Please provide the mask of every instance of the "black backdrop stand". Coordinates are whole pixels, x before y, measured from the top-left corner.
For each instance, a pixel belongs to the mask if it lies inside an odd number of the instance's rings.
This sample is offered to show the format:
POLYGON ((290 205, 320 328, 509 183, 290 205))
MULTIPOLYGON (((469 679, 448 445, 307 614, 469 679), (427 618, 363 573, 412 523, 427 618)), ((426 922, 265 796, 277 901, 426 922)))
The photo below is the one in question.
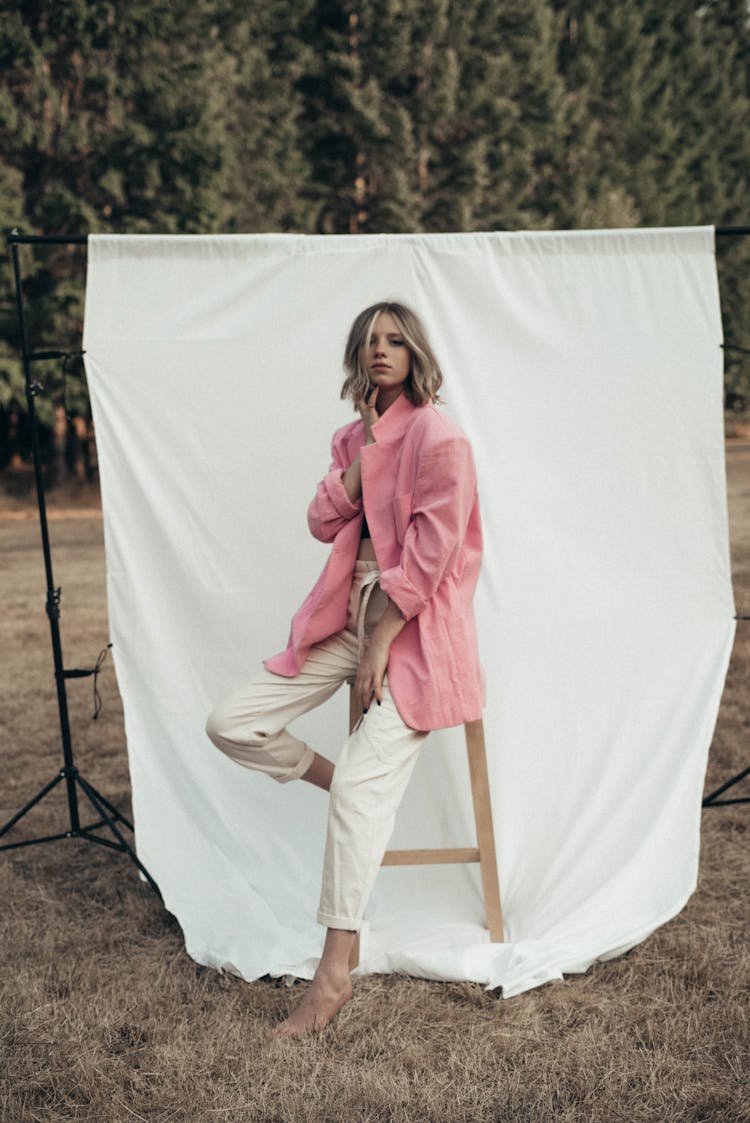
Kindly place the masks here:
POLYGON ((747 803, 750 802, 750 797, 732 798, 724 800, 717 798, 738 783, 750 774, 750 765, 728 781, 727 781, 709 795, 705 797, 702 803, 703 807, 723 806, 733 804, 747 803))
MULTIPOLYGON (((717 798, 742 781, 742 780, 750 774, 750 765, 723 784, 703 799, 702 804, 704 808, 746 803, 750 802, 750 797, 742 797, 726 799, 717 798)), ((737 227, 715 227, 716 236, 750 236, 750 226, 737 227)), ((750 616, 737 614, 736 619, 740 621, 750 621, 750 616)), ((745 350, 745 348, 726 348, 730 349, 745 350)))
MULTIPOLYGON (((47 585, 46 611, 50 622, 64 766, 35 796, 0 829, 1 838, 61 782, 65 781, 68 803, 69 829, 56 834, 0 845, 0 851, 66 838, 80 838, 126 853, 160 897, 158 886, 127 841, 117 823, 132 833, 133 825, 82 776, 75 765, 68 713, 66 680, 94 674, 94 670, 64 669, 59 626, 61 589, 54 586, 35 401, 42 387, 31 379, 31 364, 35 361, 65 358, 65 352, 55 351, 31 352, 28 346, 18 248, 22 244, 53 245, 87 245, 88 236, 24 235, 15 229, 7 238, 12 253, 24 375, 32 436, 32 448, 47 585), (95 822, 81 825, 77 789, 82 791, 99 817, 95 822), (93 833, 106 826, 116 841, 93 833)), ((750 802, 750 797, 727 799, 718 798, 750 774, 750 765, 703 799, 702 807, 710 807, 750 802)), ((715 227, 716 236, 750 236, 750 226, 715 227)), ((749 616, 737 616, 737 620, 748 620, 749 616)))
POLYGON ((69 824, 67 829, 58 833, 0 845, 2 851, 67 838, 78 838, 126 853, 155 891, 161 896, 158 886, 125 837, 121 828, 133 833, 133 826, 79 771, 75 764, 68 710, 66 684, 68 679, 85 677, 95 674, 95 670, 68 669, 64 667, 59 625, 61 589, 54 586, 35 399, 43 387, 31 379, 31 364, 36 361, 65 358, 65 353, 58 351, 33 352, 29 351, 18 248, 20 244, 86 244, 87 237, 24 236, 15 229, 8 237, 13 263, 21 347, 32 442, 32 450, 47 587, 46 610, 50 624, 57 694, 63 765, 51 781, 42 787, 37 794, 0 829, 1 838, 62 782, 66 788, 69 824), (94 821, 82 824, 79 803, 79 789, 99 817, 94 821), (112 837, 103 837, 95 832, 105 826, 112 837))

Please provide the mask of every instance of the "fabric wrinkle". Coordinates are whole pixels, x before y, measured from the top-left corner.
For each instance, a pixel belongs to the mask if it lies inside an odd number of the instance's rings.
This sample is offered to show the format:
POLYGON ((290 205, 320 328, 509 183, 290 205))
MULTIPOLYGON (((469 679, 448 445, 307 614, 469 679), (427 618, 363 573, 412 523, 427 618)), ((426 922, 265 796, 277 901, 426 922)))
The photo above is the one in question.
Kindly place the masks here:
MULTIPOLYGON (((395 821, 395 816, 426 733, 406 725, 391 694, 387 672, 383 681, 382 704, 361 713, 344 744, 335 767, 331 789, 318 922, 328 927, 358 930, 395 821)), ((207 733, 216 746, 239 765, 261 772, 282 784, 302 777, 314 760, 314 750, 287 730, 288 723, 326 700, 345 682, 353 683, 371 633, 388 601, 379 583, 380 573, 377 561, 357 559, 352 573, 346 628, 312 647, 299 673, 294 678, 278 675, 266 669, 214 710, 207 723, 207 733)))

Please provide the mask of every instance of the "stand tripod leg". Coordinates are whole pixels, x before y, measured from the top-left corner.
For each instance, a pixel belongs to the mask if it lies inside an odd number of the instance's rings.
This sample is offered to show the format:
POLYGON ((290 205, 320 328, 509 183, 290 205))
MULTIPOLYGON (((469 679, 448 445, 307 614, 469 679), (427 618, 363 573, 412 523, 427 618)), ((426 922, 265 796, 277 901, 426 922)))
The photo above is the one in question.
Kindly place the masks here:
MULTIPOLYGON (((117 827, 113 818, 106 810, 101 795, 79 774, 77 778, 78 783, 96 811, 103 819, 120 844, 117 848, 127 853, 161 899, 161 893, 158 886, 127 841, 117 827)), ((99 838, 94 834, 84 833, 83 836, 89 840, 102 844, 106 844, 105 840, 99 838)))
MULTIPOLYGON (((96 789, 86 781, 87 785, 95 794, 100 803, 110 812, 112 819, 121 821, 125 827, 133 833, 134 827, 124 815, 96 789)), ((109 822, 109 819, 105 819, 104 822, 109 822)))
MULTIPOLYGON (((9 830, 50 791, 64 778, 64 770, 62 770, 47 784, 18 812, 0 829, 0 838, 9 830)), ((0 846, 0 849, 12 848, 8 846, 0 846)))
POLYGON ((750 797, 741 797, 736 799, 724 800, 720 800, 716 798, 738 783, 750 774, 750 765, 748 767, 726 782, 713 792, 706 796, 702 802, 703 807, 717 806, 750 802, 750 797))

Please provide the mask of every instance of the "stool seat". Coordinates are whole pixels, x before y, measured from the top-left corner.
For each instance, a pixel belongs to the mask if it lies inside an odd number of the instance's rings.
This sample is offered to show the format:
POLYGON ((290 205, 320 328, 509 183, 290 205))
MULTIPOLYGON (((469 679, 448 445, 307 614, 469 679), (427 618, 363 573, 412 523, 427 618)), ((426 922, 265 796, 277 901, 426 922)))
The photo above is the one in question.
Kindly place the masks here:
MULTIPOLYGON (((387 850, 383 858, 382 866, 467 863, 479 863, 487 925, 491 942, 503 943, 504 939, 504 928, 500 896, 494 833, 491 808, 483 722, 481 718, 467 723, 464 727, 477 840, 476 847, 387 850)), ((356 701, 353 689, 350 689, 349 725, 351 733, 361 714, 361 710, 356 701)), ((359 963, 359 934, 357 934, 350 962, 352 969, 359 963)))

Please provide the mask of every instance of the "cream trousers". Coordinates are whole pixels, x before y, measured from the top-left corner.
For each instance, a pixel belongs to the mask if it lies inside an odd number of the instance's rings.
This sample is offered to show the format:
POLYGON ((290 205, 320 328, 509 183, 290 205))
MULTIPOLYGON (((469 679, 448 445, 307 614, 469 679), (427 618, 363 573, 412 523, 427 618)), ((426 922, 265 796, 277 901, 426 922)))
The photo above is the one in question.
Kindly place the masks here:
MULTIPOLYGON (((396 813, 417 759, 418 751, 427 734, 408 727, 400 717, 385 677, 381 706, 374 700, 345 743, 337 761, 330 792, 327 834, 318 922, 327 927, 358 931, 384 854, 393 830, 396 813)), ((347 625, 344 630, 312 648, 301 671, 291 679, 263 670, 213 711, 205 727, 213 744, 233 760, 283 783, 302 777, 312 763, 314 750, 286 730, 288 723, 328 699, 344 682, 353 680, 369 635, 388 601, 378 584, 377 562, 357 561, 352 582, 347 625)))

